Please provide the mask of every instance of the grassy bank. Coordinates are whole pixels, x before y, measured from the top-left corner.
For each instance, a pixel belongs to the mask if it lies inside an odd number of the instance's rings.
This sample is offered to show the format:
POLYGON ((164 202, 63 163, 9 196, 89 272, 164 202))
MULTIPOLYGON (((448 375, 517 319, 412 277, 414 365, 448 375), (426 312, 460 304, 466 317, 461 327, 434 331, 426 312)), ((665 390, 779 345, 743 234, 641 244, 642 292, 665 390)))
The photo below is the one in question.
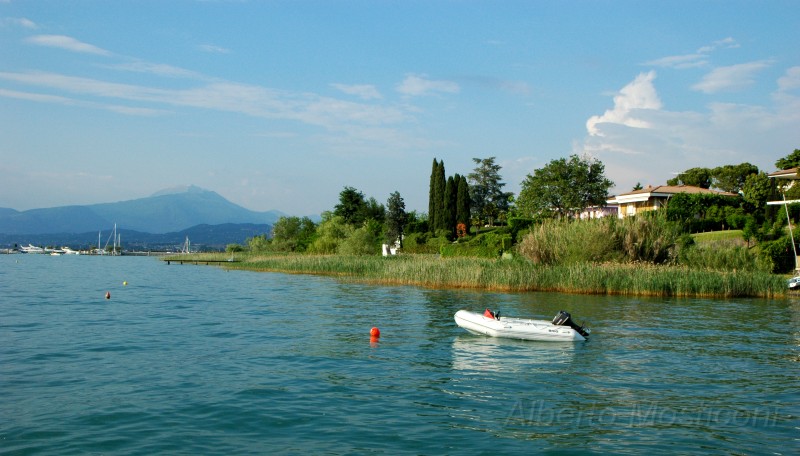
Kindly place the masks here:
MULTIPOLYGON (((508 261, 472 258, 443 258, 433 255, 403 255, 395 257, 325 255, 274 255, 264 256, 237 254, 235 262, 223 264, 225 268, 258 271, 326 275, 359 282, 445 288, 469 288, 498 291, 546 291, 570 293, 684 297, 712 297, 721 298, 744 297, 781 297, 786 295, 785 280, 780 276, 758 271, 705 271, 672 266, 655 266, 647 264, 589 263, 578 263, 567 265, 539 266, 523 260, 508 261)), ((230 253, 217 255, 195 255, 191 257, 224 260, 230 258, 230 253)))

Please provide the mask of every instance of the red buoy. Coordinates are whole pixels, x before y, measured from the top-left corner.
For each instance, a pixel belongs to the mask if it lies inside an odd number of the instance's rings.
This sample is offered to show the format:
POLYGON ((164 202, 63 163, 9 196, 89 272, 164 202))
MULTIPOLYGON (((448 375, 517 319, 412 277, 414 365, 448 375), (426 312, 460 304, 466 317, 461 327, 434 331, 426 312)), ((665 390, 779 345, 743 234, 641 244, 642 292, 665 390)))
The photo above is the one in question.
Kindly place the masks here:
POLYGON ((370 336, 374 338, 379 338, 380 336, 380 330, 376 327, 372 327, 370 331, 370 336))

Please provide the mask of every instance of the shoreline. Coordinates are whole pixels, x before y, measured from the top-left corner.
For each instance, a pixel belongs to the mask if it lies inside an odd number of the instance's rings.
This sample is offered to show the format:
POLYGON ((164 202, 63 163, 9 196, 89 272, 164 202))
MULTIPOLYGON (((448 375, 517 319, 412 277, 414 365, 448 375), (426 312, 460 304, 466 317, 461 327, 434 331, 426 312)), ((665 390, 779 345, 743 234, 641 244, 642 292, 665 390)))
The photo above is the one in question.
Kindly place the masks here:
POLYGON ((554 266, 538 266, 524 260, 513 260, 470 258, 442 258, 437 255, 399 255, 395 257, 324 255, 252 255, 239 253, 234 256, 227 254, 196 254, 162 257, 162 261, 188 260, 200 264, 205 262, 231 270, 328 276, 359 283, 493 291, 506 292, 553 292, 573 294, 697 298, 755 298, 782 299, 788 296, 785 279, 778 275, 761 272, 695 270, 677 266, 658 266, 650 264, 588 263, 554 266))

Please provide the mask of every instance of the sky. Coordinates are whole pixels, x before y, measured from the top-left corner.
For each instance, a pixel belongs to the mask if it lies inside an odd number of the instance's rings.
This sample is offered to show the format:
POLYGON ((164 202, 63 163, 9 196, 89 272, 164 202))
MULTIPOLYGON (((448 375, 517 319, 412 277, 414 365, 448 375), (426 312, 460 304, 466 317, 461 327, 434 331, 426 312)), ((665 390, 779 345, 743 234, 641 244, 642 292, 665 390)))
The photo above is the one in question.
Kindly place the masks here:
POLYGON ((414 1, 312 1, 0 0, 0 206, 17 210, 121 201, 146 197, 168 188, 193 184, 255 211, 277 210, 300 217, 334 209, 343 188, 352 187, 383 204, 397 190, 410 210, 426 213, 432 161, 443 161, 447 175, 472 173, 478 159, 495 157, 506 190, 518 194, 525 177, 554 160, 575 154, 602 161, 613 194, 628 192, 637 184, 659 186, 686 169, 750 163, 767 172, 800 145, 800 4, 796 1, 606 1, 414 1))

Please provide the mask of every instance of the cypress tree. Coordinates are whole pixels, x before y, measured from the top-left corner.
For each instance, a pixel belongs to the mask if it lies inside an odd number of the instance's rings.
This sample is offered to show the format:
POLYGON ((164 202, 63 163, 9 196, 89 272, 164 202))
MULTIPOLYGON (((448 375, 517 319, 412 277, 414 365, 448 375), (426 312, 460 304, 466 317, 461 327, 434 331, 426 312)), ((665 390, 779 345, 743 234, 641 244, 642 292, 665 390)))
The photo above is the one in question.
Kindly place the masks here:
POLYGON ((454 176, 449 176, 446 183, 443 201, 444 210, 443 213, 441 229, 445 229, 455 234, 456 203, 457 191, 454 176))
POLYGON ((436 179, 438 171, 438 161, 434 158, 430 177, 429 192, 428 224, 428 229, 431 233, 435 231, 437 203, 436 202, 436 179))
POLYGON ((466 176, 459 176, 460 178, 458 182, 457 196, 456 211, 456 224, 460 223, 464 223, 468 229, 470 225, 470 201, 469 188, 466 176))
POLYGON ((435 218, 431 226, 431 231, 435 234, 436 230, 443 229, 446 225, 446 217, 444 207, 444 196, 446 183, 445 176, 445 169, 443 160, 439 162, 437 170, 436 169, 434 202, 436 207, 435 212, 436 213, 435 218))

